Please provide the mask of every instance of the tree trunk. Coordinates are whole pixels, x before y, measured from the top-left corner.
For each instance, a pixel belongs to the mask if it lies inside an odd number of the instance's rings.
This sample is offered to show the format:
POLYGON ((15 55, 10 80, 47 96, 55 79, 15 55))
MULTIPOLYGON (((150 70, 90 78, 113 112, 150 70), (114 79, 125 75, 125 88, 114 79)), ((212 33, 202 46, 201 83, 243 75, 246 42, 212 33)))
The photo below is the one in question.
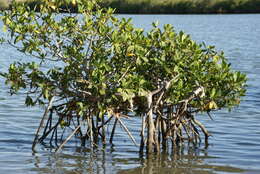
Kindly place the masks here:
POLYGON ((152 94, 149 94, 147 98, 148 102, 148 108, 149 110, 147 114, 148 119, 148 123, 147 140, 147 148, 146 146, 147 150, 146 151, 148 154, 153 152, 154 148, 154 134, 155 128, 153 120, 153 114, 152 110, 153 112, 152 103, 152 94))

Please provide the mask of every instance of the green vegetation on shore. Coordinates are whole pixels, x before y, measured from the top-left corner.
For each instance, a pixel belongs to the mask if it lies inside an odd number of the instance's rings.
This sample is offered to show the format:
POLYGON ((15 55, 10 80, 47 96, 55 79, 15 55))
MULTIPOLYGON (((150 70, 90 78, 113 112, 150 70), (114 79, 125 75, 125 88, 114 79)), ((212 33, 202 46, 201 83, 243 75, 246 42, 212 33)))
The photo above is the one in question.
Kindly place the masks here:
MULTIPOLYGON (((260 13, 260 0, 123 0, 125 1, 119 0, 100 0, 101 6, 105 7, 109 7, 116 8, 116 13, 129 14, 204 14, 225 13, 260 13)), ((0 9, 7 8, 8 6, 8 0, 0 0, 0 9)), ((39 0, 29 0, 32 5, 39 2, 39 0)), ((25 1, 23 0, 16 0, 19 1, 25 1)), ((72 10, 75 11, 75 9, 72 10)))
POLYGON ((162 1, 156 0, 127 0, 123 1, 119 0, 107 0, 102 2, 104 6, 109 6, 115 8, 117 13, 123 13, 146 14, 205 14, 210 13, 208 14, 215 13, 260 13, 260 0, 160 0, 162 1))

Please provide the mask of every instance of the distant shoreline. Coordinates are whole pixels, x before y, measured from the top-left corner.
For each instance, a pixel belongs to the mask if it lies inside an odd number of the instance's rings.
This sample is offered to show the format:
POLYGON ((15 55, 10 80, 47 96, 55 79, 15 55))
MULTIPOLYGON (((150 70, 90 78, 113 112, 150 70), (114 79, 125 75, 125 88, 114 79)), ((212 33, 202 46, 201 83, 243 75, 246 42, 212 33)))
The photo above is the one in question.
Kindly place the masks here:
MULTIPOLYGON (((260 13, 260 0, 163 0, 123 0, 102 0, 101 7, 111 7, 116 9, 115 13, 120 14, 243 14, 260 13)), ((9 0, 0 0, 0 9, 7 9, 9 0)), ((41 0, 16 0, 21 2, 25 1, 31 6, 33 6, 41 0)), ((77 10, 72 7, 70 8, 74 13, 77 10)))
POLYGON ((116 8, 116 13, 123 14, 234 14, 255 13, 260 13, 260 0, 163 0, 135 0, 137 1, 129 0, 106 0, 102 2, 102 6, 116 8))

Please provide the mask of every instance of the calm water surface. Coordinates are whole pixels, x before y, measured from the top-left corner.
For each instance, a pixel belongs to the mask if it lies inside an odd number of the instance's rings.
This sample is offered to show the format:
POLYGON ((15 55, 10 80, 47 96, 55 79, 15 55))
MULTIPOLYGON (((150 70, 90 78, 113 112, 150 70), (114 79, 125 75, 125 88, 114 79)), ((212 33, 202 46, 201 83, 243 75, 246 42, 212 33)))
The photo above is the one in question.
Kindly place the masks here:
MULTIPOLYGON (((4 84, 3 79, 0 79, 0 173, 20 174, 25 173, 36 173, 43 174, 52 173, 63 174, 96 173, 104 173, 108 174, 115 173, 125 174, 138 173, 145 173, 149 174, 156 173, 196 173, 200 174, 223 173, 236 173, 255 174, 260 173, 260 74, 260 15, 158 15, 146 16, 142 15, 134 16, 123 16, 126 17, 132 17, 136 26, 147 29, 151 28, 151 22, 157 20, 162 24, 169 23, 174 25, 177 31, 182 30, 191 35, 193 39, 199 42, 205 41, 208 44, 215 45, 218 50, 223 50, 231 63, 234 69, 247 73, 248 77, 248 91, 246 96, 240 106, 231 112, 223 111, 214 113, 214 121, 203 115, 198 117, 206 126, 213 135, 210 139, 210 145, 205 149, 203 145, 196 147, 186 145, 170 154, 166 155, 156 156, 148 160, 139 156, 138 152, 138 148, 134 146, 125 134, 119 129, 116 135, 116 146, 108 145, 103 149, 93 150, 87 148, 83 149, 75 146, 75 144, 68 144, 66 148, 59 154, 55 155, 48 149, 41 145, 37 147, 37 152, 32 154, 31 147, 32 141, 42 113, 42 109, 37 107, 33 108, 26 108, 23 103, 23 96, 9 96, 7 87, 4 84)), ((24 58, 24 56, 19 54, 13 49, 5 45, 0 45, 0 71, 4 71, 12 61, 24 58)), ((131 119, 128 125, 133 133, 138 139, 140 126, 136 119, 131 119)), ((0 35, 5 35, 1 30, 0 35)))

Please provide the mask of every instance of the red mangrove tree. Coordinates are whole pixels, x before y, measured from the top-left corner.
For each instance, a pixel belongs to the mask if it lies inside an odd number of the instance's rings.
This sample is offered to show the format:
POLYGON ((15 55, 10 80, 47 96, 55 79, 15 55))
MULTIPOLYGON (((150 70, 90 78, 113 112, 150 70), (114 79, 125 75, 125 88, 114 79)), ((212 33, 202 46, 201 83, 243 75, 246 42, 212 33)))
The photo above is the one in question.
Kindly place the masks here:
POLYGON ((245 74, 232 70, 223 53, 216 52, 214 47, 196 43, 186 34, 182 32, 176 32, 172 26, 167 24, 160 28, 154 22, 150 31, 134 27, 130 19, 118 18, 113 14, 114 10, 110 8, 99 8, 97 1, 83 0, 69 0, 63 1, 47 0, 37 4, 34 8, 22 3, 12 5, 10 10, 1 12, 5 30, 9 33, 6 42, 28 57, 23 61, 11 63, 8 71, 1 73, 10 87, 10 94, 25 93, 25 102, 27 106, 42 105, 46 107, 33 143, 33 150, 37 143, 48 141, 59 149, 73 136, 77 137, 83 146, 87 145, 96 146, 100 140, 104 145, 108 141, 113 142, 113 137, 116 125, 121 125, 133 142, 139 146, 142 153, 145 149, 147 153, 155 152, 172 147, 186 141, 195 143, 199 142, 203 133, 206 144, 210 135, 204 126, 196 118, 197 113, 206 113, 225 108, 231 108, 239 104, 241 96, 245 95, 245 86, 246 78, 245 74), (142 125, 140 134, 141 142, 137 142, 122 119, 132 114, 139 118, 142 125), (65 6, 74 6, 79 13, 72 13, 66 10, 65 6), (112 124, 111 130, 107 131, 108 123, 112 124), (64 137, 63 132, 70 132, 69 136, 64 137))

